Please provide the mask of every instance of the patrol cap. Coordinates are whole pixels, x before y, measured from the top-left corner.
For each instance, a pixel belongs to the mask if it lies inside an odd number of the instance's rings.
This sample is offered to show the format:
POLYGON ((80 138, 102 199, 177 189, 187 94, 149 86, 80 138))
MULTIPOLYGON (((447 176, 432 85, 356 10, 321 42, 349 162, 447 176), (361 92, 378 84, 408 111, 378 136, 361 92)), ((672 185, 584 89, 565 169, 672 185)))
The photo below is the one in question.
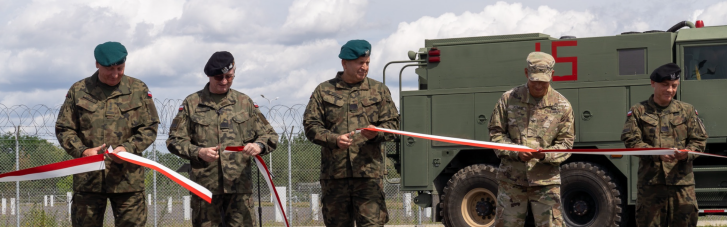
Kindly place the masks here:
POLYGON ((344 44, 341 48, 340 55, 339 53, 339 58, 345 60, 354 60, 360 57, 365 56, 370 56, 371 49, 371 45, 368 41, 364 40, 351 40, 344 44))
POLYGON ((657 82, 661 82, 667 80, 679 80, 680 76, 681 70, 679 66, 673 63, 668 63, 666 64, 661 66, 657 68, 651 73, 650 78, 652 81, 657 82))
POLYGON ((125 63, 126 57, 128 53, 126 49, 123 45, 118 42, 105 42, 105 43, 97 45, 94 51, 94 56, 96 61, 101 65, 106 67, 110 66, 119 65, 125 63))
POLYGON ((233 55, 229 52, 225 51, 220 51, 214 53, 210 58, 204 67, 204 71, 207 76, 213 76, 222 74, 226 73, 233 68, 235 64, 233 55))
POLYGON ((537 81, 550 82, 552 78, 553 67, 555 63, 554 58, 549 54, 542 52, 531 52, 527 57, 526 62, 527 60, 528 77, 530 81, 537 81))

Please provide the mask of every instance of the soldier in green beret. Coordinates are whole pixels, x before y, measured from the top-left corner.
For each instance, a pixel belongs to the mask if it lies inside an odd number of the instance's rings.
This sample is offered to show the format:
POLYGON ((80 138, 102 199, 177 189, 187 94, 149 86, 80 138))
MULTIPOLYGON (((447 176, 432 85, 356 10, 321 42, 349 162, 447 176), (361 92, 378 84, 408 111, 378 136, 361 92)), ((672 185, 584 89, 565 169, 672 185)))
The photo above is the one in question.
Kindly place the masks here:
MULTIPOLYGON (((127 49, 118 42, 107 42, 97 46, 94 51, 97 70, 93 75, 77 82, 72 85, 60 110, 55 128, 57 138, 61 146, 74 158, 103 154, 110 145, 114 148, 113 152, 129 152, 141 156, 143 151, 156 139, 159 120, 151 93, 144 82, 124 74, 127 49)), ((147 219, 147 209, 144 193, 144 168, 140 166, 117 159, 106 158, 106 170, 77 174, 73 175, 73 194, 71 221, 73 226, 102 226, 108 199, 115 218, 115 226, 144 226, 147 219)))
POLYGON ((683 149, 704 152, 706 146, 707 134, 703 124, 694 106, 674 99, 680 82, 681 69, 675 63, 668 63, 654 70, 650 76, 651 82, 654 92, 649 99, 634 105, 627 114, 621 138, 627 148, 674 148, 675 152, 671 155, 651 155, 639 156, 637 204, 636 202, 636 224, 641 227, 662 226, 696 226, 698 219, 698 209, 693 169, 693 161, 699 156, 690 153, 676 151, 683 149))
POLYGON ((303 122, 306 136, 309 140, 321 146, 321 165, 322 209, 325 225, 332 226, 357 226, 382 226, 389 221, 383 189, 382 173, 385 167, 381 146, 382 142, 394 139, 396 135, 363 130, 359 135, 354 133, 356 129, 367 127, 378 127, 392 129, 398 129, 399 114, 392 100, 389 89, 382 83, 367 77, 372 46, 365 40, 351 40, 342 47, 339 55, 343 69, 334 78, 320 84, 314 91, 306 108, 303 122))
POLYGON ((253 156, 268 154, 276 149, 278 136, 249 96, 230 88, 235 77, 236 66, 233 55, 225 50, 212 54, 204 69, 209 81, 203 89, 186 97, 171 125, 167 146, 170 152, 189 161, 192 168, 190 179, 213 192, 212 203, 208 203, 197 196, 192 196, 191 204, 193 213, 192 220, 193 226, 241 226, 252 227, 255 219, 253 208, 251 169, 253 156), (226 146, 244 146, 244 151, 237 153, 223 153, 226 146))

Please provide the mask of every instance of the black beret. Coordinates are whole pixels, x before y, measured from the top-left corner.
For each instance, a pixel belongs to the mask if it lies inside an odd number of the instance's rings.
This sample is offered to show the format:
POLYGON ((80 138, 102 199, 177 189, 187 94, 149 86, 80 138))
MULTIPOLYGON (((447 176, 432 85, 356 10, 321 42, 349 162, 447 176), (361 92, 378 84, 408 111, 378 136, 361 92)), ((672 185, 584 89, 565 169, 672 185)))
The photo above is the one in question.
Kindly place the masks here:
POLYGON ((659 67, 652 72, 650 76, 650 79, 655 82, 661 82, 665 80, 679 80, 680 76, 681 70, 679 66, 673 63, 669 63, 659 67))
POLYGON ((234 67, 234 58, 230 52, 224 51, 220 51, 214 53, 210 58, 204 67, 204 71, 207 76, 213 76, 222 74, 226 73, 234 67))

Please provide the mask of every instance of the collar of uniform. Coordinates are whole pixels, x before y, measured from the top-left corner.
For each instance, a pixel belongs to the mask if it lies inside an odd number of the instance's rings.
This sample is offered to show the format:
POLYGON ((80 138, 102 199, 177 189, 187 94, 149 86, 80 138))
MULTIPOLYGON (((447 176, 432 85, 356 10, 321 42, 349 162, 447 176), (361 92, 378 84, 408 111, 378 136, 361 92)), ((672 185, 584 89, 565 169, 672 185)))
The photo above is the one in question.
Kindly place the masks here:
POLYGON ((530 100, 531 94, 530 96, 529 90, 527 84, 525 84, 520 91, 520 100, 523 104, 524 103, 532 104, 539 107, 544 107, 551 106, 556 103, 557 103, 557 98, 558 98, 552 86, 549 86, 548 91, 544 97, 542 98, 540 102, 538 102, 535 100, 530 100))
POLYGON ((359 83, 352 86, 349 86, 342 78, 343 72, 339 71, 336 76, 336 88, 342 89, 361 90, 368 90, 370 86, 369 85, 369 78, 365 77, 363 81, 359 83))
MULTIPOLYGON (((100 86, 102 82, 100 81, 97 70, 90 78, 89 80, 86 80, 86 92, 91 95, 98 100, 102 100, 102 97, 106 97, 104 93, 100 86)), ((128 76, 124 75, 123 74, 117 89, 112 92, 108 98, 112 98, 117 96, 130 94, 130 82, 128 76)))
MULTIPOLYGON (((667 107, 663 108, 662 113, 671 113, 680 112, 679 109, 675 103, 676 100, 673 100, 672 98, 672 100, 667 107)), ((659 106, 655 103, 654 99, 654 95, 652 94, 648 100, 649 111, 655 113, 656 113, 659 108, 659 106)))
POLYGON ((209 89, 210 83, 209 85, 209 81, 205 86, 201 93, 199 97, 200 99, 200 103, 198 104, 208 106, 216 109, 217 107, 221 108, 225 106, 231 105, 236 103, 236 100, 231 97, 230 94, 232 89, 230 88, 227 93, 224 99, 223 98, 219 104, 218 104, 212 99, 211 95, 212 95, 209 89))

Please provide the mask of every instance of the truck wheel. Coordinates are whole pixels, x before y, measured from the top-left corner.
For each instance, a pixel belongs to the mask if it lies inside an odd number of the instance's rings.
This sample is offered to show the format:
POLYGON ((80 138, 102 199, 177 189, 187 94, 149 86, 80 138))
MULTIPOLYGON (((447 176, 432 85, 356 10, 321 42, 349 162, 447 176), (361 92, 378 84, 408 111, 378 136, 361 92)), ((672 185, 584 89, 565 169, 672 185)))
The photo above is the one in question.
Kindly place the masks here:
POLYGON ((496 173, 497 168, 491 165, 481 164, 475 164, 464 168, 458 171, 448 182, 441 195, 442 201, 440 205, 442 209, 441 214, 443 217, 443 224, 448 227, 457 227, 466 226, 481 227, 494 226, 497 190, 496 173))
POLYGON ((561 193, 563 216, 567 226, 619 226, 622 222, 622 211, 624 207, 621 197, 621 188, 609 172, 604 168, 596 164, 587 162, 573 162, 561 166, 561 174, 562 180, 561 193))

